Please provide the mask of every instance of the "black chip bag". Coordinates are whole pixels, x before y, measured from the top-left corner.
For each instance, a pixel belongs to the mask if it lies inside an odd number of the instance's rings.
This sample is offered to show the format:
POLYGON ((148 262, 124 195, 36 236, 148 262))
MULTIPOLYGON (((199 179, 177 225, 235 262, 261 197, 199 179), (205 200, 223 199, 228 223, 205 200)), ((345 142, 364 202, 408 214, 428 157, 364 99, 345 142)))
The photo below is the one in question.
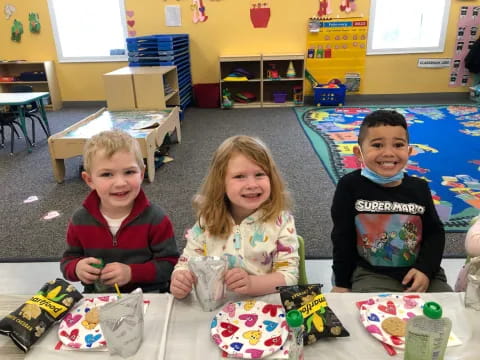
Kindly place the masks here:
POLYGON ((280 293, 282 304, 286 311, 297 309, 302 313, 304 320, 304 345, 315 343, 319 338, 334 337, 342 337, 351 336, 334 313, 329 307, 325 298, 321 291, 323 285, 319 284, 304 285, 282 286, 277 287, 280 293))
POLYGON ((35 295, 14 311, 0 321, 0 333, 10 337, 19 348, 25 352, 50 328, 52 324, 59 320, 83 297, 81 293, 77 291, 75 287, 62 279, 58 279, 47 282, 35 295))

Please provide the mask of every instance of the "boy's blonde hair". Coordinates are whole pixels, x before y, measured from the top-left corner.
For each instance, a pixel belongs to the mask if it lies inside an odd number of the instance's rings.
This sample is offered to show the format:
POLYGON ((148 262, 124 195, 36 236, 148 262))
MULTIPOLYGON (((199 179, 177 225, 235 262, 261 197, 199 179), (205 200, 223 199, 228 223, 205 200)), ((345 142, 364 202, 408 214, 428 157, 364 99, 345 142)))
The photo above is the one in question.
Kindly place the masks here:
POLYGON ((271 197, 260 207, 265 211, 260 221, 273 221, 280 215, 281 211, 289 209, 291 205, 291 199, 283 180, 268 148, 261 140, 248 136, 240 135, 228 138, 218 147, 213 156, 208 172, 198 193, 194 198, 193 204, 202 227, 206 229, 213 236, 224 238, 228 237, 232 230, 232 224, 229 208, 230 204, 226 194, 225 180, 228 163, 234 154, 242 154, 262 168, 269 177, 271 186, 271 197))
POLYGON ((83 153, 83 165, 86 172, 90 174, 93 160, 95 156, 97 156, 99 151, 104 151, 104 155, 108 158, 110 158, 119 151, 126 151, 133 154, 140 169, 143 171, 145 167, 142 154, 138 142, 129 134, 121 130, 116 129, 114 130, 104 131, 97 134, 92 137, 86 142, 83 153))

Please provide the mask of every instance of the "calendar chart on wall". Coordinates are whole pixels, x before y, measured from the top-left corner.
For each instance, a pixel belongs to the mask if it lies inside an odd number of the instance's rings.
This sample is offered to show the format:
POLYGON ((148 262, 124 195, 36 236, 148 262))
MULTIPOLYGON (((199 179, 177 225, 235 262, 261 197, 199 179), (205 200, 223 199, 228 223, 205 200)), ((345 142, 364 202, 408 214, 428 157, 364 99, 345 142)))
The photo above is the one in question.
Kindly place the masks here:
MULTIPOLYGON (((338 79, 347 86, 347 91, 354 92, 361 92, 361 79, 364 72, 368 33, 368 22, 366 18, 361 18, 323 19, 311 18, 308 24, 306 68, 319 84, 324 84, 333 79, 338 79)), ((310 89, 307 85, 306 89, 310 89)))

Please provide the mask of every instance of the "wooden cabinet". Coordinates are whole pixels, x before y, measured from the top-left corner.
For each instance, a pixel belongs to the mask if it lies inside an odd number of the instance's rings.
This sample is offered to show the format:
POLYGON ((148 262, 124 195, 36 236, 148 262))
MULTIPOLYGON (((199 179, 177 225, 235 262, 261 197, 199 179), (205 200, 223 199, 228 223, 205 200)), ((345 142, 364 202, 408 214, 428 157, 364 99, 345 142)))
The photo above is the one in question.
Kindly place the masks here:
POLYGON ((177 70, 175 66, 152 66, 150 67, 124 67, 104 75, 104 80, 107 105, 109 110, 156 109, 164 109, 168 106, 175 106, 180 104, 177 70))
POLYGON ((236 93, 247 92, 255 95, 256 100, 245 103, 234 101, 234 108, 251 107, 270 107, 303 105, 303 86, 304 78, 305 58, 304 54, 299 53, 297 54, 267 54, 232 56, 219 56, 220 72, 220 96, 226 88, 234 97, 236 93), (243 73, 248 74, 248 78, 228 76, 232 74, 240 75, 243 73))
POLYGON ((34 62, 28 61, 19 61, 17 62, 0 62, 0 92, 12 92, 12 87, 15 85, 27 85, 32 86, 34 92, 49 92, 50 96, 46 105, 47 109, 58 110, 62 108, 62 101, 56 75, 53 61, 34 62), (41 73, 45 73, 44 77, 41 73))

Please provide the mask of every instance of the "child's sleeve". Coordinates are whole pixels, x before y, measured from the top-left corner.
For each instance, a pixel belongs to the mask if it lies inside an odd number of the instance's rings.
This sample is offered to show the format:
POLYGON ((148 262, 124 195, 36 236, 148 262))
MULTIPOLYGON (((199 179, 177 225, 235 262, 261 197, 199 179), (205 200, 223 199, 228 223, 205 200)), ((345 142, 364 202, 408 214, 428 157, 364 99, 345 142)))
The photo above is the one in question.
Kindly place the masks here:
POLYGON ((193 227, 185 232, 186 245, 185 246, 177 264, 175 267, 175 271, 180 270, 188 270, 188 261, 190 257, 201 256, 207 255, 206 252, 206 238, 204 230, 200 226, 198 220, 193 227))
POLYGON ((467 233, 465 240, 465 248, 468 255, 473 257, 478 256, 480 256, 480 217, 479 215, 474 223, 470 228, 467 233))
POLYGON ((63 275, 66 280, 73 281, 79 281, 75 271, 76 270, 76 266, 80 259, 84 257, 84 253, 83 248, 75 232, 74 227, 72 220, 70 220, 67 228, 66 241, 66 245, 67 247, 63 254, 62 258, 60 262, 60 268, 63 275))
POLYGON ((338 184, 334 196, 331 209, 331 215, 333 223, 333 228, 331 233, 331 237, 333 248, 333 264, 332 268, 334 273, 335 282, 335 286, 347 288, 351 288, 351 277, 356 267, 357 262, 356 233, 354 218, 354 206, 351 193, 343 177, 338 184))
POLYGON ((276 241, 276 254, 273 259, 273 271, 282 273, 285 279, 286 285, 295 285, 298 283, 299 271, 298 272, 299 267, 298 240, 293 216, 288 212, 284 212, 277 221, 277 223, 281 223, 280 228, 279 235, 276 241))

